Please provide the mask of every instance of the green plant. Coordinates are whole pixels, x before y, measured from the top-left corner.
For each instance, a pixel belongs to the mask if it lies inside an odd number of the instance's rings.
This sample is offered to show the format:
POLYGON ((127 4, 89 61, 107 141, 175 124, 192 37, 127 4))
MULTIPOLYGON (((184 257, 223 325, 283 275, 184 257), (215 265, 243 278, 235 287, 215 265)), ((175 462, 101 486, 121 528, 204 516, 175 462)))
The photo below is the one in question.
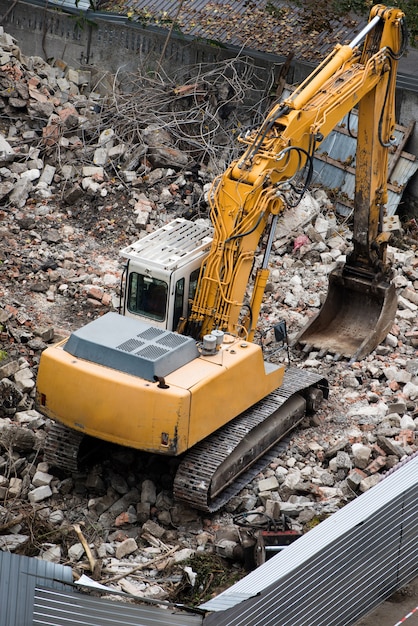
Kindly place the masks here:
POLYGON ((188 604, 197 605, 213 596, 217 592, 230 586, 245 575, 245 571, 233 567, 220 557, 214 554, 204 552, 197 553, 185 562, 192 570, 195 573, 196 577, 193 585, 185 580, 176 590, 173 599, 177 602, 183 602, 188 604))

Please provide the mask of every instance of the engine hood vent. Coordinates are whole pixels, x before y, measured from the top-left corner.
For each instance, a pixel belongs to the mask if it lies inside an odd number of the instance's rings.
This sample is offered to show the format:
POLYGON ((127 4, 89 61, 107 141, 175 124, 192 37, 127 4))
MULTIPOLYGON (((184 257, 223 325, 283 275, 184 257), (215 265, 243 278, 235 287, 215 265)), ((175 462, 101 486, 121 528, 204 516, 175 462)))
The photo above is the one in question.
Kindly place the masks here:
POLYGON ((107 313, 71 334, 64 347, 65 351, 78 358, 85 360, 152 381, 157 377, 164 377, 191 361, 199 356, 198 350, 194 339, 169 331, 151 326, 139 320, 122 316, 115 313, 107 313))

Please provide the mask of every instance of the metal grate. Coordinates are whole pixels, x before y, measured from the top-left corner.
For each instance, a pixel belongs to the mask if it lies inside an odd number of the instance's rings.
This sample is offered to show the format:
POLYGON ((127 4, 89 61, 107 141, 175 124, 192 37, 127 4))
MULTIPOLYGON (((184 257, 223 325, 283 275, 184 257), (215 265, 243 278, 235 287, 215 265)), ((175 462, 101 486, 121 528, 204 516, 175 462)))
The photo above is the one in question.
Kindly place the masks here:
POLYGON ((142 357, 151 361, 154 361, 169 353, 169 351, 161 347, 155 345, 149 344, 142 349, 137 352, 136 355, 142 357))
POLYGON ((179 335, 177 335, 173 333, 174 334, 167 334, 162 337, 156 341, 156 343, 167 346, 167 347, 174 348, 180 346, 185 343, 186 339, 186 337, 179 335))
POLYGON ((166 332, 166 331, 153 327, 149 327, 144 331, 138 334, 137 336, 142 338, 146 340, 147 341, 151 341, 158 337, 166 332))
POLYGON ((144 345, 145 342, 137 340, 137 339, 132 338, 128 340, 117 346, 115 348, 126 352, 132 352, 136 349, 144 345))
POLYGON ((122 257, 138 260, 146 261, 148 269, 155 267, 171 270, 201 256, 208 250, 212 239, 212 226, 205 223, 199 223, 191 222, 182 218, 177 218, 161 228, 132 243, 121 251, 122 257))

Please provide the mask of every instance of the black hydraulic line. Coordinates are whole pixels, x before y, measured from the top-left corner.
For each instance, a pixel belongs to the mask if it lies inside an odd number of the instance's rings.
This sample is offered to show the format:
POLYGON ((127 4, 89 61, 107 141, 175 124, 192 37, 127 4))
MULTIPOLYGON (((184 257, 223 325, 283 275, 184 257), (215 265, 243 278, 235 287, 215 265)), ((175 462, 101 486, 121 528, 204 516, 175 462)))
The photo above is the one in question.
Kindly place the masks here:
POLYGON ((249 157, 250 161, 257 153, 268 133, 271 129, 274 123, 276 123, 278 119, 289 112, 290 108, 286 105, 286 106, 281 107, 275 116, 267 118, 267 119, 259 131, 251 147, 251 151, 249 157))
MULTIPOLYGON (((125 276, 128 277, 129 259, 124 268, 120 278, 120 289, 119 296, 118 313, 121 314, 125 314, 125 298, 126 294, 124 289, 123 288, 124 284, 125 276)), ((126 289, 128 289, 128 286, 126 286, 126 289)))
MULTIPOLYGON (((308 171, 304 185, 302 190, 298 190, 291 182, 291 179, 285 181, 280 181, 285 184, 289 184, 292 189, 299 197, 298 201, 287 205, 291 208, 295 208, 299 203, 303 195, 308 188, 312 179, 314 169, 313 166, 313 158, 311 153, 304 149, 300 147, 294 146, 290 146, 282 150, 280 154, 284 154, 292 150, 296 150, 298 153, 302 153, 306 156, 306 163, 308 163, 308 171)), ((299 154, 299 163, 301 160, 301 155, 299 154)), ((300 171, 299 169, 296 171, 300 171)))
POLYGON ((347 131, 350 137, 354 139, 357 139, 357 136, 352 133, 350 126, 350 121, 352 113, 352 109, 348 112, 347 123, 347 131))
MULTIPOLYGON (((382 132, 383 120, 386 107, 383 107, 379 118, 378 127, 378 139, 381 146, 385 148, 389 148, 396 143, 396 137, 389 137, 388 141, 383 140, 382 132)), ((391 85, 390 75, 386 87, 386 92, 384 101, 385 105, 388 100, 388 96, 391 85)), ((389 73, 392 74, 392 65, 390 61, 390 68, 389 73)))
POLYGON ((401 34, 402 34, 400 50, 396 53, 389 47, 387 47, 388 52, 392 59, 398 60, 402 57, 406 50, 409 38, 409 34, 407 26, 405 19, 402 18, 400 21, 401 25, 401 34))
MULTIPOLYGON (((390 67, 390 75, 393 72, 392 61, 398 61, 403 55, 407 46, 409 36, 405 20, 401 19, 401 44, 398 52, 395 53, 390 46, 386 48, 388 55, 388 60, 390 67)), ((382 130, 384 111, 383 109, 379 118, 378 129, 378 138, 381 145, 386 148, 393 146, 396 140, 389 138, 389 141, 384 141, 382 135, 382 130)), ((388 95, 391 84, 390 76, 387 84, 384 102, 386 103, 388 99, 388 95)))
POLYGON ((225 244, 235 239, 238 239, 244 237, 253 233, 256 229, 260 223, 266 212, 262 212, 259 216, 259 217, 256 223, 253 227, 253 228, 248 231, 247 232, 235 235, 232 235, 225 240, 225 244))

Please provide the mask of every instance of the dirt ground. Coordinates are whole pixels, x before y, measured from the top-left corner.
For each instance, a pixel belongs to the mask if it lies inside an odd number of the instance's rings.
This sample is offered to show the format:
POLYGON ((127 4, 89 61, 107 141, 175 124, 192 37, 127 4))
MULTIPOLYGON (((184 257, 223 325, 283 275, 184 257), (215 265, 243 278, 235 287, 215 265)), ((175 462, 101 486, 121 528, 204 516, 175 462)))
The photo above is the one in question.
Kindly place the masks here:
POLYGON ((356 622, 354 626, 396 626, 400 624, 407 626, 418 626, 418 577, 377 608, 367 616, 356 622))

